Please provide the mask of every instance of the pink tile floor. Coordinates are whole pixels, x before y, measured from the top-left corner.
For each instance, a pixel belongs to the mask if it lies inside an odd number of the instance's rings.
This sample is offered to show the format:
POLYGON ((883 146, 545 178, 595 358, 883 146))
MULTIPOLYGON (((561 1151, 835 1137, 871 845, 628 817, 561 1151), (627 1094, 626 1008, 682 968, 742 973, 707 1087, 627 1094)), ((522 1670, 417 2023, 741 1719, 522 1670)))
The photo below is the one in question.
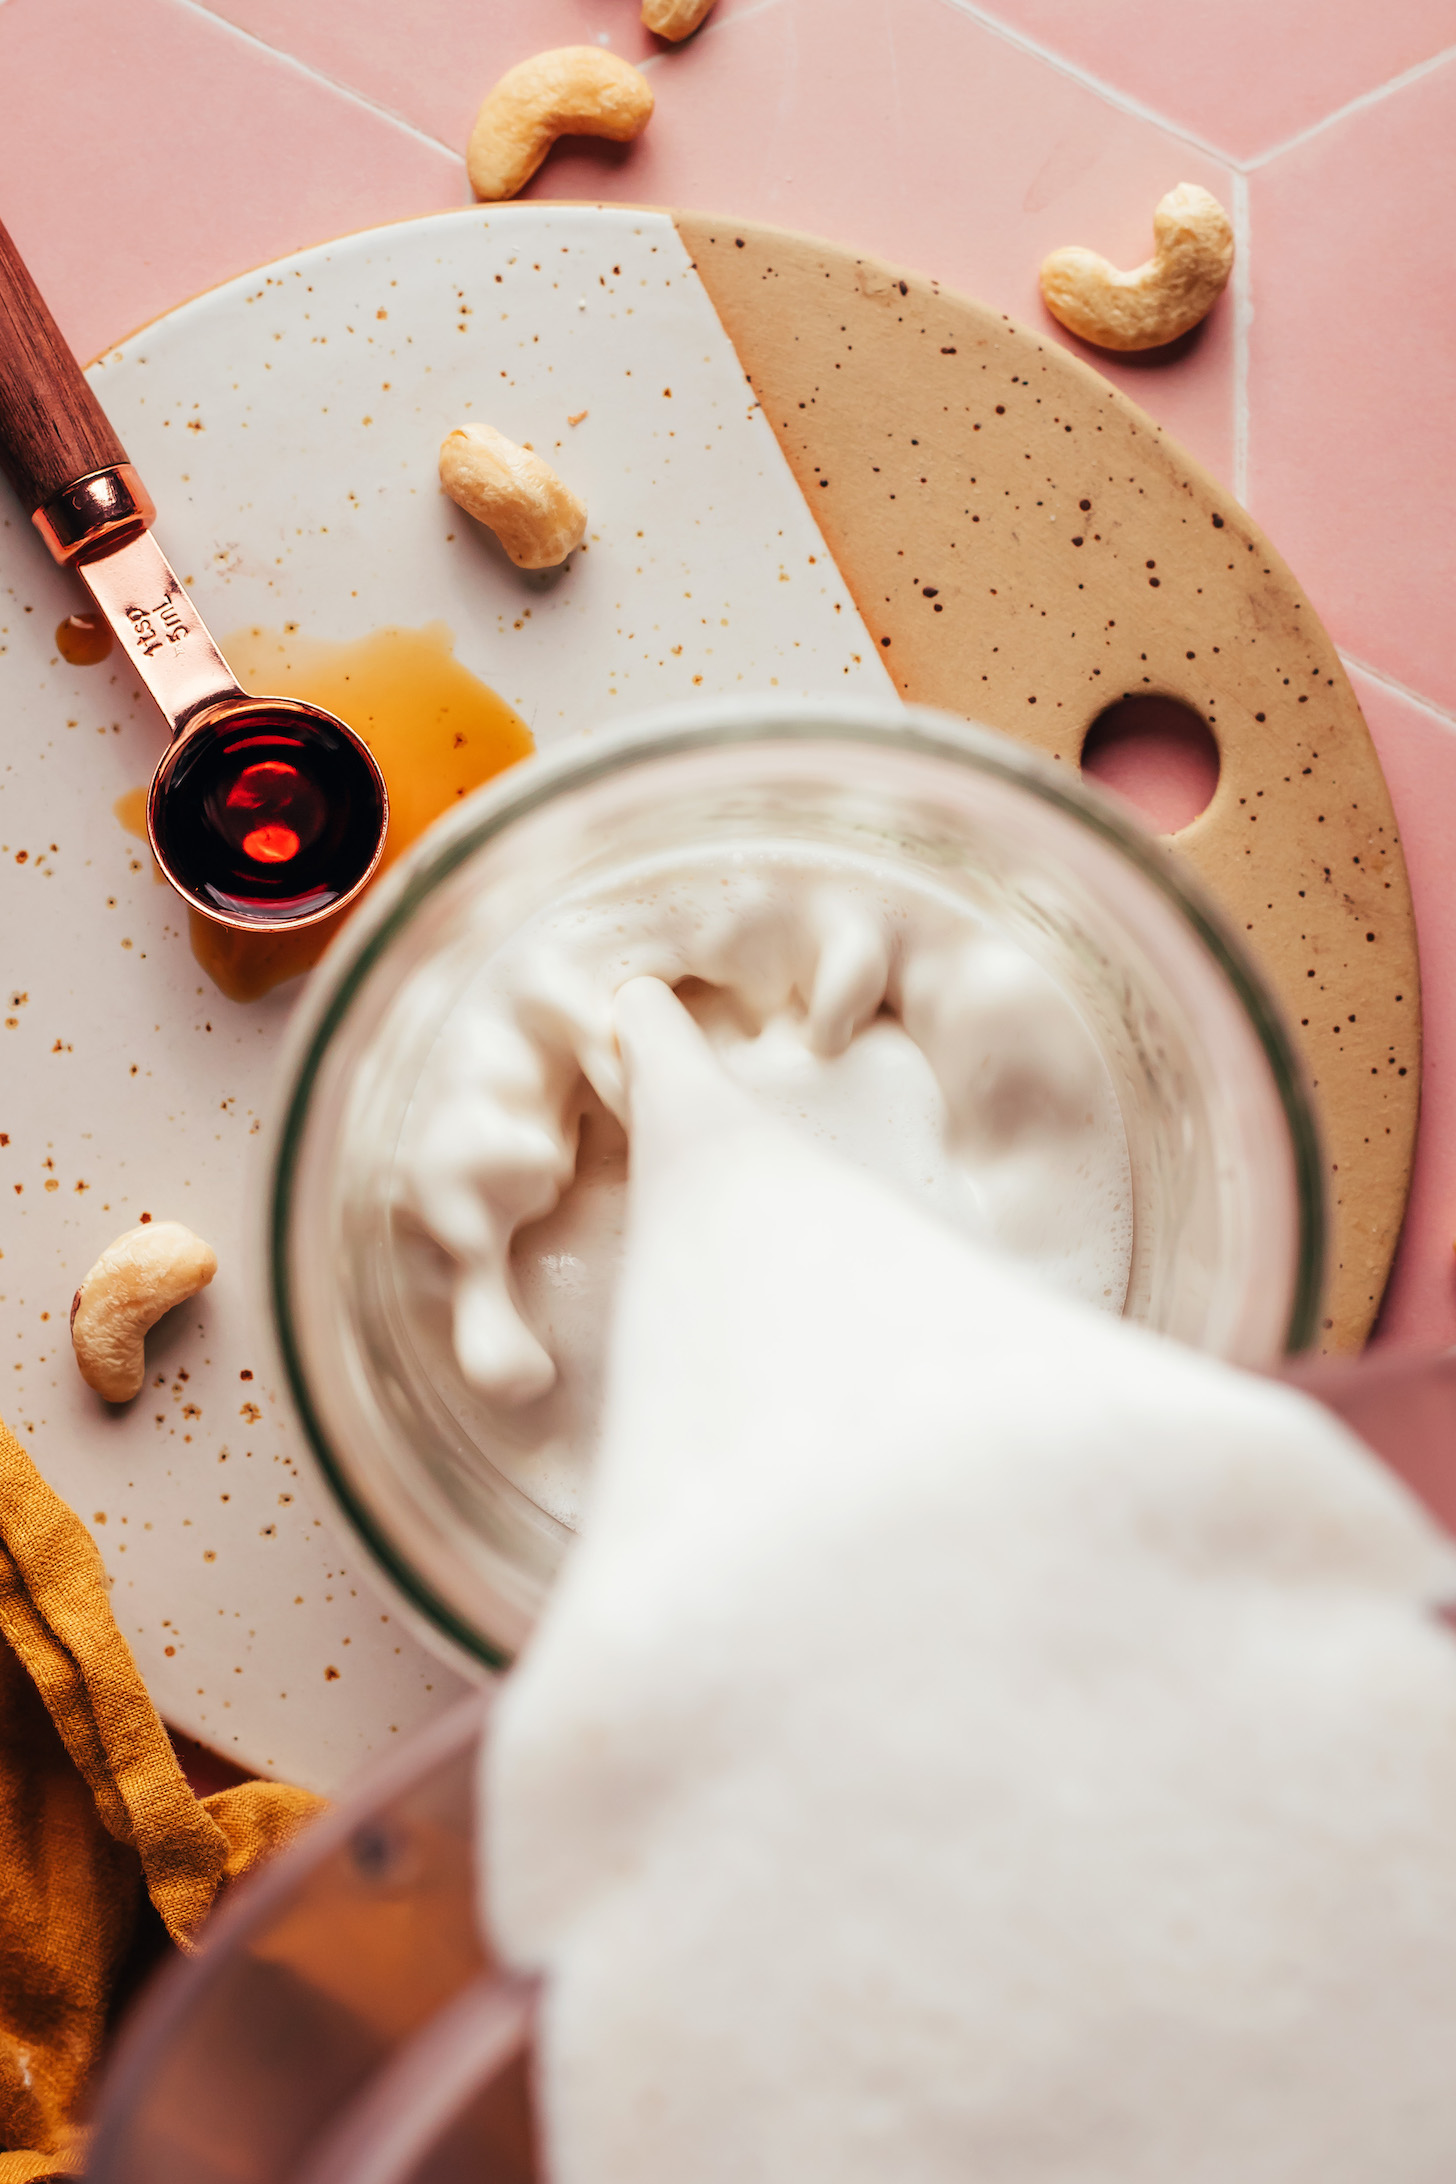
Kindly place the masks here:
POLYGON ((0 76, 9 96, 0 147, 0 208, 79 352, 88 355, 193 291, 286 251, 373 223, 469 202, 462 150, 479 96, 507 65, 549 44, 599 41, 651 68, 659 104, 651 132, 638 146, 562 145, 532 186, 534 194, 697 206, 793 225, 912 264, 1061 339, 1039 307, 1035 267, 1054 244, 1084 240, 1126 265, 1146 255, 1152 203, 1179 179, 1206 182, 1234 214, 1241 250, 1234 284, 1205 328, 1165 358, 1099 363, 1242 497, 1291 561, 1348 660, 1385 764, 1405 836, 1421 929, 1428 1046, 1415 1199, 1381 1328, 1388 1341, 1456 1342, 1456 887, 1456 588, 1456 298, 1444 236, 1456 181, 1456 0, 1098 0, 721 0, 703 33, 678 49, 643 33, 630 0, 0 0, 0 76))

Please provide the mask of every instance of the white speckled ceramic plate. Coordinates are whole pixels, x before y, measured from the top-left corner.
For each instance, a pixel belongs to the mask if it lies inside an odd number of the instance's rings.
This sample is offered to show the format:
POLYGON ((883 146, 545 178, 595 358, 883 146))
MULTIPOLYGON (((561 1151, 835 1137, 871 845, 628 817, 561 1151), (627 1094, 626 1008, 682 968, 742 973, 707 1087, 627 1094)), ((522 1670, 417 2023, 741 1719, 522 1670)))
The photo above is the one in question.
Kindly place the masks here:
MULTIPOLYGON (((296 623, 310 636, 345 640, 389 624, 449 623, 460 659, 521 711, 543 745, 654 702, 747 689, 885 689, 888 681, 670 218, 616 210, 527 206, 456 213, 363 235, 293 259, 192 301, 105 356, 92 380, 160 508, 157 532, 215 631, 296 623), (445 430, 484 419, 556 460, 592 510, 588 546, 559 578, 525 578, 438 493, 434 454, 445 430)), ((114 815, 115 800, 148 778, 162 731, 124 663, 72 669, 57 656, 55 626, 83 602, 10 501, 0 522, 0 937, 0 1320, 5 1412, 48 1478, 97 1531, 119 1618, 166 1718, 243 1763, 326 1788, 459 1689, 348 1557, 299 1474, 297 1429, 266 1375, 253 1247, 260 1124, 291 989, 247 1007, 225 1000, 193 962, 180 909, 114 815), (187 1221, 219 1249, 215 1285, 158 1331, 144 1396, 112 1412, 78 1381, 66 1337, 69 1296, 98 1249, 145 1213, 187 1221)))

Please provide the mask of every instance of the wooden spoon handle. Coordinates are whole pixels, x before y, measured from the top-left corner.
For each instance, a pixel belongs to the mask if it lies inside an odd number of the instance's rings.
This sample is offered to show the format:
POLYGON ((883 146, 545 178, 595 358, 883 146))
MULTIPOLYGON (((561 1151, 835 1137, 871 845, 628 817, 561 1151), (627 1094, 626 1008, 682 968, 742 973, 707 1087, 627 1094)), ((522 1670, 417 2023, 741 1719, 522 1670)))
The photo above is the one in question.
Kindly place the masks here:
POLYGON ((0 464, 29 515, 52 501, 77 479, 97 470, 127 463, 126 453, 85 379, 6 229, 0 224, 0 464))

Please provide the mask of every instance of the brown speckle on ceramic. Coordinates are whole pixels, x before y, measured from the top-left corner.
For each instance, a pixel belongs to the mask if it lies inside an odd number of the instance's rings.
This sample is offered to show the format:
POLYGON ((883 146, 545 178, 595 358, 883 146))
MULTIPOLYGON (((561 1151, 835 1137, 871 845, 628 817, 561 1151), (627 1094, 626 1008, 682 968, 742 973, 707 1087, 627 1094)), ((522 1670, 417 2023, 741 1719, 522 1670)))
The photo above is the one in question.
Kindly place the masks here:
POLYGON ((1326 1344, 1346 1350, 1365 1339, 1382 1296, 1408 1192, 1417 1115, 1421 1032, 1417 956, 1409 888, 1389 795, 1365 724, 1336 652, 1293 577, 1242 508, 1106 380, 1057 345, 925 280, 792 234, 678 214, 677 223, 844 577, 902 694, 980 720, 1075 766, 1090 724, 1115 700, 1147 692, 1184 701, 1209 724, 1221 764, 1213 801, 1171 841, 1217 897, 1265 971, 1303 1048, 1321 1116, 1334 1221, 1326 1344))

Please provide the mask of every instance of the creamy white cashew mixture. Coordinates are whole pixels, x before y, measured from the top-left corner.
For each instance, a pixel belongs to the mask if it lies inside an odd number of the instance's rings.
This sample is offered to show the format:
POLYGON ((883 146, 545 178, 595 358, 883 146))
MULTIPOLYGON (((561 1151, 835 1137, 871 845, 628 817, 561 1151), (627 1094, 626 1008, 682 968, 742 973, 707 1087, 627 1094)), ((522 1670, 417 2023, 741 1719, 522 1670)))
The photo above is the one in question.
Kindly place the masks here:
MULTIPOLYGON (((876 861, 768 844, 684 861, 665 857, 566 898, 493 955, 450 1011, 413 1104, 398 1162, 402 1209, 435 1258, 416 1267, 418 1293, 437 1295, 451 1315, 458 1370, 484 1409, 497 1462, 542 1508, 574 1525, 600 1432, 602 1370, 621 1259, 628 1159, 628 1104, 613 1015, 616 993, 632 978, 651 975, 677 989, 725 1071, 767 1112, 889 1182, 956 1233, 984 1240, 1061 1290, 1118 1313, 1126 1293, 1132 1234, 1130 1167, 1117 1098, 1096 1041, 1063 991, 1026 951, 976 920, 962 899, 876 861)), ((690 1248, 682 1278, 697 1279, 690 1248)))

